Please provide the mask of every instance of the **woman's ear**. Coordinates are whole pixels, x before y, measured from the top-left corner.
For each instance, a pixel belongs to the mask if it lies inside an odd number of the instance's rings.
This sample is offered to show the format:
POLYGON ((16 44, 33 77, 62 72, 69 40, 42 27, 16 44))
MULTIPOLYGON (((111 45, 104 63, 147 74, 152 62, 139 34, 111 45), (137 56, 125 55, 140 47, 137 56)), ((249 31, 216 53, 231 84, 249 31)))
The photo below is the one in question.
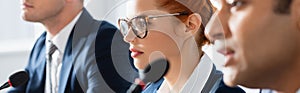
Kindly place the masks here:
POLYGON ((202 23, 202 21, 201 17, 198 13, 194 13, 190 15, 189 15, 185 23, 187 27, 186 32, 190 32, 190 33, 194 34, 198 32, 202 23))

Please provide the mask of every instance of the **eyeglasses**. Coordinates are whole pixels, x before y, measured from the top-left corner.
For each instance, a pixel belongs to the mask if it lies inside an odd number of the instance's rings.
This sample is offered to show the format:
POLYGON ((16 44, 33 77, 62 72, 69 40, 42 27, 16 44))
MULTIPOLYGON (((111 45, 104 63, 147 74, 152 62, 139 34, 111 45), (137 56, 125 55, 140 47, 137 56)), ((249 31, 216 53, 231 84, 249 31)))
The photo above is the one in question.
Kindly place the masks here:
POLYGON ((133 18, 129 20, 130 19, 120 19, 118 20, 118 24, 120 28, 120 30, 123 35, 123 36, 127 36, 127 35, 129 32, 130 27, 134 33, 138 38, 142 39, 146 37, 148 32, 148 24, 150 19, 162 17, 175 16, 184 15, 188 15, 188 12, 182 12, 180 13, 167 14, 159 15, 154 15, 142 16, 138 16, 133 18))

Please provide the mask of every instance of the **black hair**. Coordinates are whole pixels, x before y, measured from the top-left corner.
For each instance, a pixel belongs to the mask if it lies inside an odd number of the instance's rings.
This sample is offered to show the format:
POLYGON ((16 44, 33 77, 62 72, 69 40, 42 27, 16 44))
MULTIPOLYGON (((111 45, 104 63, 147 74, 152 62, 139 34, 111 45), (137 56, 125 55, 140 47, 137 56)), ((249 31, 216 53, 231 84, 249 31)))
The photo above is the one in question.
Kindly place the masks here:
POLYGON ((274 0, 276 1, 274 9, 274 12, 278 14, 290 14, 291 7, 290 9, 292 2, 292 0, 274 0))

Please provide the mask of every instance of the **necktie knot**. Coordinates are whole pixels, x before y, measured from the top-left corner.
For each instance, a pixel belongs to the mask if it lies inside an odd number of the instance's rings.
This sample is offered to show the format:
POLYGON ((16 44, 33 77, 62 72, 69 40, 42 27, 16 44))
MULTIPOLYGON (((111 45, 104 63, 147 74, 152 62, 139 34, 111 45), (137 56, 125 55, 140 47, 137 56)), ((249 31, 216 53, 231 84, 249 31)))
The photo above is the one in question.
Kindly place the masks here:
POLYGON ((48 56, 52 56, 52 55, 55 51, 56 49, 57 51, 57 47, 53 44, 51 43, 48 54, 50 55, 48 56))
POLYGON ((52 60, 52 55, 57 49, 57 47, 51 42, 48 54, 49 62, 53 61, 52 60))

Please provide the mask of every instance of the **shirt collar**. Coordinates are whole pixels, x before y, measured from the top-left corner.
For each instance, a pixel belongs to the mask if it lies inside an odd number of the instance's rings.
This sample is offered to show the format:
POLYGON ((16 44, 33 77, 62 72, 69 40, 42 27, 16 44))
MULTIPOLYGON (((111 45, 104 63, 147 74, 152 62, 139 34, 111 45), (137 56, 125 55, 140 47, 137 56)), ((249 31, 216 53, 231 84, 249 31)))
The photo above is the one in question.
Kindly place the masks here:
POLYGON ((46 37, 46 48, 48 52, 50 50, 48 50, 50 46, 50 41, 56 46, 59 52, 63 54, 65 50, 66 45, 70 34, 76 23, 82 13, 82 12, 83 11, 79 12, 75 18, 61 30, 60 30, 58 34, 57 34, 53 37, 51 38, 50 34, 47 34, 46 37))
MULTIPOLYGON (((213 69, 213 64, 211 60, 208 56, 209 55, 205 54, 201 57, 201 59, 199 63, 183 87, 180 92, 181 93, 201 93, 201 92, 205 85, 207 80, 208 80, 211 73, 213 69)), ((167 93, 171 92, 169 87, 167 83, 164 81, 161 86, 158 90, 157 92, 160 93, 167 93)))

